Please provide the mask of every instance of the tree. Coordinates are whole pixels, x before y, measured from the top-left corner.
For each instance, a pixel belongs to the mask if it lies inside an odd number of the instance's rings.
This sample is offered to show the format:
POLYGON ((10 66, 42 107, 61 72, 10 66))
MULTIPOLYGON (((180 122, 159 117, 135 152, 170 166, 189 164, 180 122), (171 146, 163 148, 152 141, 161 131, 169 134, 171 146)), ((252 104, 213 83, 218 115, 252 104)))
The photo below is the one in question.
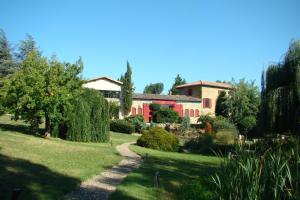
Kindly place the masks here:
POLYGON ((229 115, 228 110, 229 112, 228 104, 226 103, 228 99, 228 97, 225 91, 221 91, 216 101, 215 115, 218 116, 229 117, 229 115))
POLYGON ((173 95, 177 95, 180 94, 179 90, 175 88, 179 85, 186 84, 186 80, 181 78, 179 74, 177 74, 177 77, 176 75, 174 83, 172 87, 169 91, 169 93, 173 95))
POLYGON ((124 75, 122 89, 122 97, 123 109, 124 115, 128 115, 129 111, 130 112, 132 104, 132 103, 133 85, 131 77, 132 75, 132 71, 129 63, 127 60, 127 70, 125 74, 124 75))
POLYGON ((260 102, 260 94, 257 86, 255 86, 254 81, 249 82, 244 79, 242 79, 237 83, 236 84, 233 80, 234 89, 229 92, 229 96, 227 101, 226 102, 226 103, 228 107, 228 111, 231 121, 238 125, 241 121, 242 120, 246 117, 252 116, 256 118, 258 114, 259 110, 260 102))
POLYGON ((22 62, 19 70, 9 78, 3 89, 3 98, 5 107, 12 113, 14 114, 16 121, 20 117, 30 123, 36 129, 41 122, 41 118, 45 118, 45 135, 50 134, 52 125, 55 121, 59 121, 63 118, 62 114, 69 103, 74 97, 76 91, 80 89, 82 84, 82 80, 79 76, 83 68, 83 64, 81 59, 74 64, 64 63, 60 63, 54 57, 49 63, 46 58, 42 57, 33 49, 22 62))
POLYGON ((37 55, 41 56, 41 52, 40 52, 38 47, 36 46, 36 42, 33 37, 29 34, 27 34, 26 37, 26 39, 21 41, 19 45, 18 52, 16 54, 17 59, 21 62, 21 61, 25 60, 27 56, 31 51, 35 51, 37 55))
POLYGON ((286 133, 288 132, 300 134, 300 64, 300 40, 296 41, 292 41, 286 54, 283 61, 277 64, 270 65, 266 71, 262 76, 262 93, 261 97, 262 105, 260 115, 260 126, 264 132, 269 133, 286 133))
POLYGON ((14 72, 16 68, 16 64, 13 60, 12 54, 11 50, 10 45, 6 37, 5 33, 1 28, 0 31, 0 77, 4 77, 14 72))
POLYGON ((164 87, 163 83, 153 83, 155 84, 150 83, 150 84, 145 86, 144 91, 143 93, 152 94, 161 94, 164 88, 164 87))

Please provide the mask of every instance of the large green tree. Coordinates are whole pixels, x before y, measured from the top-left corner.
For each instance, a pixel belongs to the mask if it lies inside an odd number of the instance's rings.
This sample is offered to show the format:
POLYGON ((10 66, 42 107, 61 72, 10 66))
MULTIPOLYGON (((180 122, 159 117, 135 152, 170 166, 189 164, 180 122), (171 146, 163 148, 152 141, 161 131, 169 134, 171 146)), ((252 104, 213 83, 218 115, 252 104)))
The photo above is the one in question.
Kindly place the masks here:
POLYGON ((6 36, 5 32, 1 29, 0 30, 0 78, 1 78, 13 73, 14 72, 16 68, 16 64, 13 59, 12 52, 10 45, 6 37, 6 36))
POLYGON ((145 86, 144 91, 143 93, 152 94, 161 94, 164 88, 164 84, 162 83, 153 83, 155 84, 150 83, 150 84, 145 86))
POLYGON ((217 99, 216 102, 215 115, 218 116, 229 117, 229 108, 227 103, 228 97, 227 93, 225 91, 221 91, 219 94, 217 99))
POLYGON ((132 76, 132 70, 130 65, 128 61, 127 62, 127 70, 123 77, 122 94, 122 99, 123 109, 124 115, 128 115, 129 111, 130 112, 132 104, 132 98, 134 87, 133 89, 133 84, 131 76, 132 76))
POLYGON ((173 83, 171 90, 170 88, 169 93, 173 95, 177 95, 180 94, 179 90, 175 88, 179 85, 186 84, 186 80, 182 78, 181 77, 178 73, 176 77, 175 76, 174 85, 173 83))
POLYGON ((244 123, 241 122, 245 121, 245 117, 249 117, 256 118, 257 116, 259 111, 260 101, 260 95, 258 87, 255 84, 253 80, 249 82, 244 79, 242 79, 237 83, 233 81, 232 83, 234 87, 234 89, 229 92, 229 96, 226 102, 228 109, 229 117, 238 127, 240 131, 244 129, 243 127, 242 127, 244 123))
POLYGON ((300 64, 300 40, 296 41, 292 41, 286 54, 283 61, 277 64, 270 65, 266 71, 266 73, 263 72, 262 79, 262 106, 260 114, 260 124, 264 132, 271 133, 282 133, 291 132, 295 133, 300 134, 300 64))
POLYGON ((74 98, 74 94, 81 88, 82 82, 80 75, 83 68, 83 64, 81 59, 74 64, 64 63, 59 62, 53 57, 49 63, 46 58, 42 57, 34 50, 29 53, 21 64, 20 69, 9 78, 3 88, 3 98, 5 107, 8 108, 9 112, 13 113, 16 119, 21 118, 31 123, 36 129, 41 120, 39 119, 45 119, 45 134, 48 135, 51 131, 52 122, 61 120, 63 111, 68 104, 70 100, 74 98))

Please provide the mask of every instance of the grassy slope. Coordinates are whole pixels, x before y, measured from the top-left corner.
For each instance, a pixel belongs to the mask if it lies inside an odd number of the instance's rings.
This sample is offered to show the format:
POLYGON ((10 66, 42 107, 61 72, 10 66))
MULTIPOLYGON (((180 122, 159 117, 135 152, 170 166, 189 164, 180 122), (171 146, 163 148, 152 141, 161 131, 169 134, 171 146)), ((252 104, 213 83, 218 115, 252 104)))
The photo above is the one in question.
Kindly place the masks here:
POLYGON ((194 179, 203 182, 203 184, 208 184, 208 178, 215 170, 217 165, 220 161, 220 159, 215 157, 204 156, 192 154, 174 153, 157 151, 135 146, 131 146, 131 149, 144 157, 144 162, 140 168, 129 175, 122 184, 118 187, 116 192, 112 194, 111 199, 143 199, 147 200, 166 199, 182 199, 182 192, 180 188, 183 185, 188 183, 194 179), (159 170, 161 181, 161 186, 158 190, 154 185, 154 174, 159 170), (148 154, 148 158, 145 158, 146 153, 148 154))
POLYGON ((21 199, 56 199, 65 193, 75 188, 81 181, 86 179, 119 162, 121 158, 115 149, 115 145, 129 141, 135 141, 137 137, 133 136, 115 133, 111 134, 113 147, 110 143, 88 143, 70 142, 55 138, 45 139, 20 133, 20 131, 26 132, 26 127, 20 122, 16 123, 9 120, 8 116, 2 116, 0 120, 0 199, 9 199, 11 188, 22 188, 21 199))

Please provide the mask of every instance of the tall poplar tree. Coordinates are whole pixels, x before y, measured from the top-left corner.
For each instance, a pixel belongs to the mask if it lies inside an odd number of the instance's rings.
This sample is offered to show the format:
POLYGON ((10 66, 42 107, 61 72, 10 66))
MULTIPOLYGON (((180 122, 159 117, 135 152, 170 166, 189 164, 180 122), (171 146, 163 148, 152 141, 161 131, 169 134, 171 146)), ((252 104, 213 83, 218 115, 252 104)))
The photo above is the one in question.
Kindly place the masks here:
POLYGON ((127 70, 125 74, 124 75, 122 89, 122 97, 123 109, 124 115, 128 115, 131 109, 132 103, 133 88, 132 77, 131 79, 132 74, 132 70, 130 65, 128 61, 127 62, 127 70))

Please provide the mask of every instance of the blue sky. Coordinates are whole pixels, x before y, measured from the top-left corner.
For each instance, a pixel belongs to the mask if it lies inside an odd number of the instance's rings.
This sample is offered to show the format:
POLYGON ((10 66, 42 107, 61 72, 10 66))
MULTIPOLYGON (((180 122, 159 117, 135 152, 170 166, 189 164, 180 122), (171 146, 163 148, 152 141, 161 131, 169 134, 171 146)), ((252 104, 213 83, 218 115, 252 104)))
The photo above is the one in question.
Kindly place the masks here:
POLYGON ((245 78, 249 80, 255 80, 259 86, 261 71, 271 63, 280 61, 292 39, 300 39, 300 0, 253 0, 249 1, 233 0, 194 0, 110 0, 105 1, 75 0, 27 1, 1 0, 0 26, 5 32, 13 47, 29 33, 34 37, 43 53, 47 57, 56 54, 61 61, 75 62, 81 55, 85 65, 83 76, 89 78, 104 75, 117 79, 126 69, 126 60, 129 60, 133 70, 133 79, 137 92, 142 92, 145 85, 150 83, 163 82, 165 86, 165 94, 171 86, 177 73, 189 82, 200 80, 227 80, 245 78))

